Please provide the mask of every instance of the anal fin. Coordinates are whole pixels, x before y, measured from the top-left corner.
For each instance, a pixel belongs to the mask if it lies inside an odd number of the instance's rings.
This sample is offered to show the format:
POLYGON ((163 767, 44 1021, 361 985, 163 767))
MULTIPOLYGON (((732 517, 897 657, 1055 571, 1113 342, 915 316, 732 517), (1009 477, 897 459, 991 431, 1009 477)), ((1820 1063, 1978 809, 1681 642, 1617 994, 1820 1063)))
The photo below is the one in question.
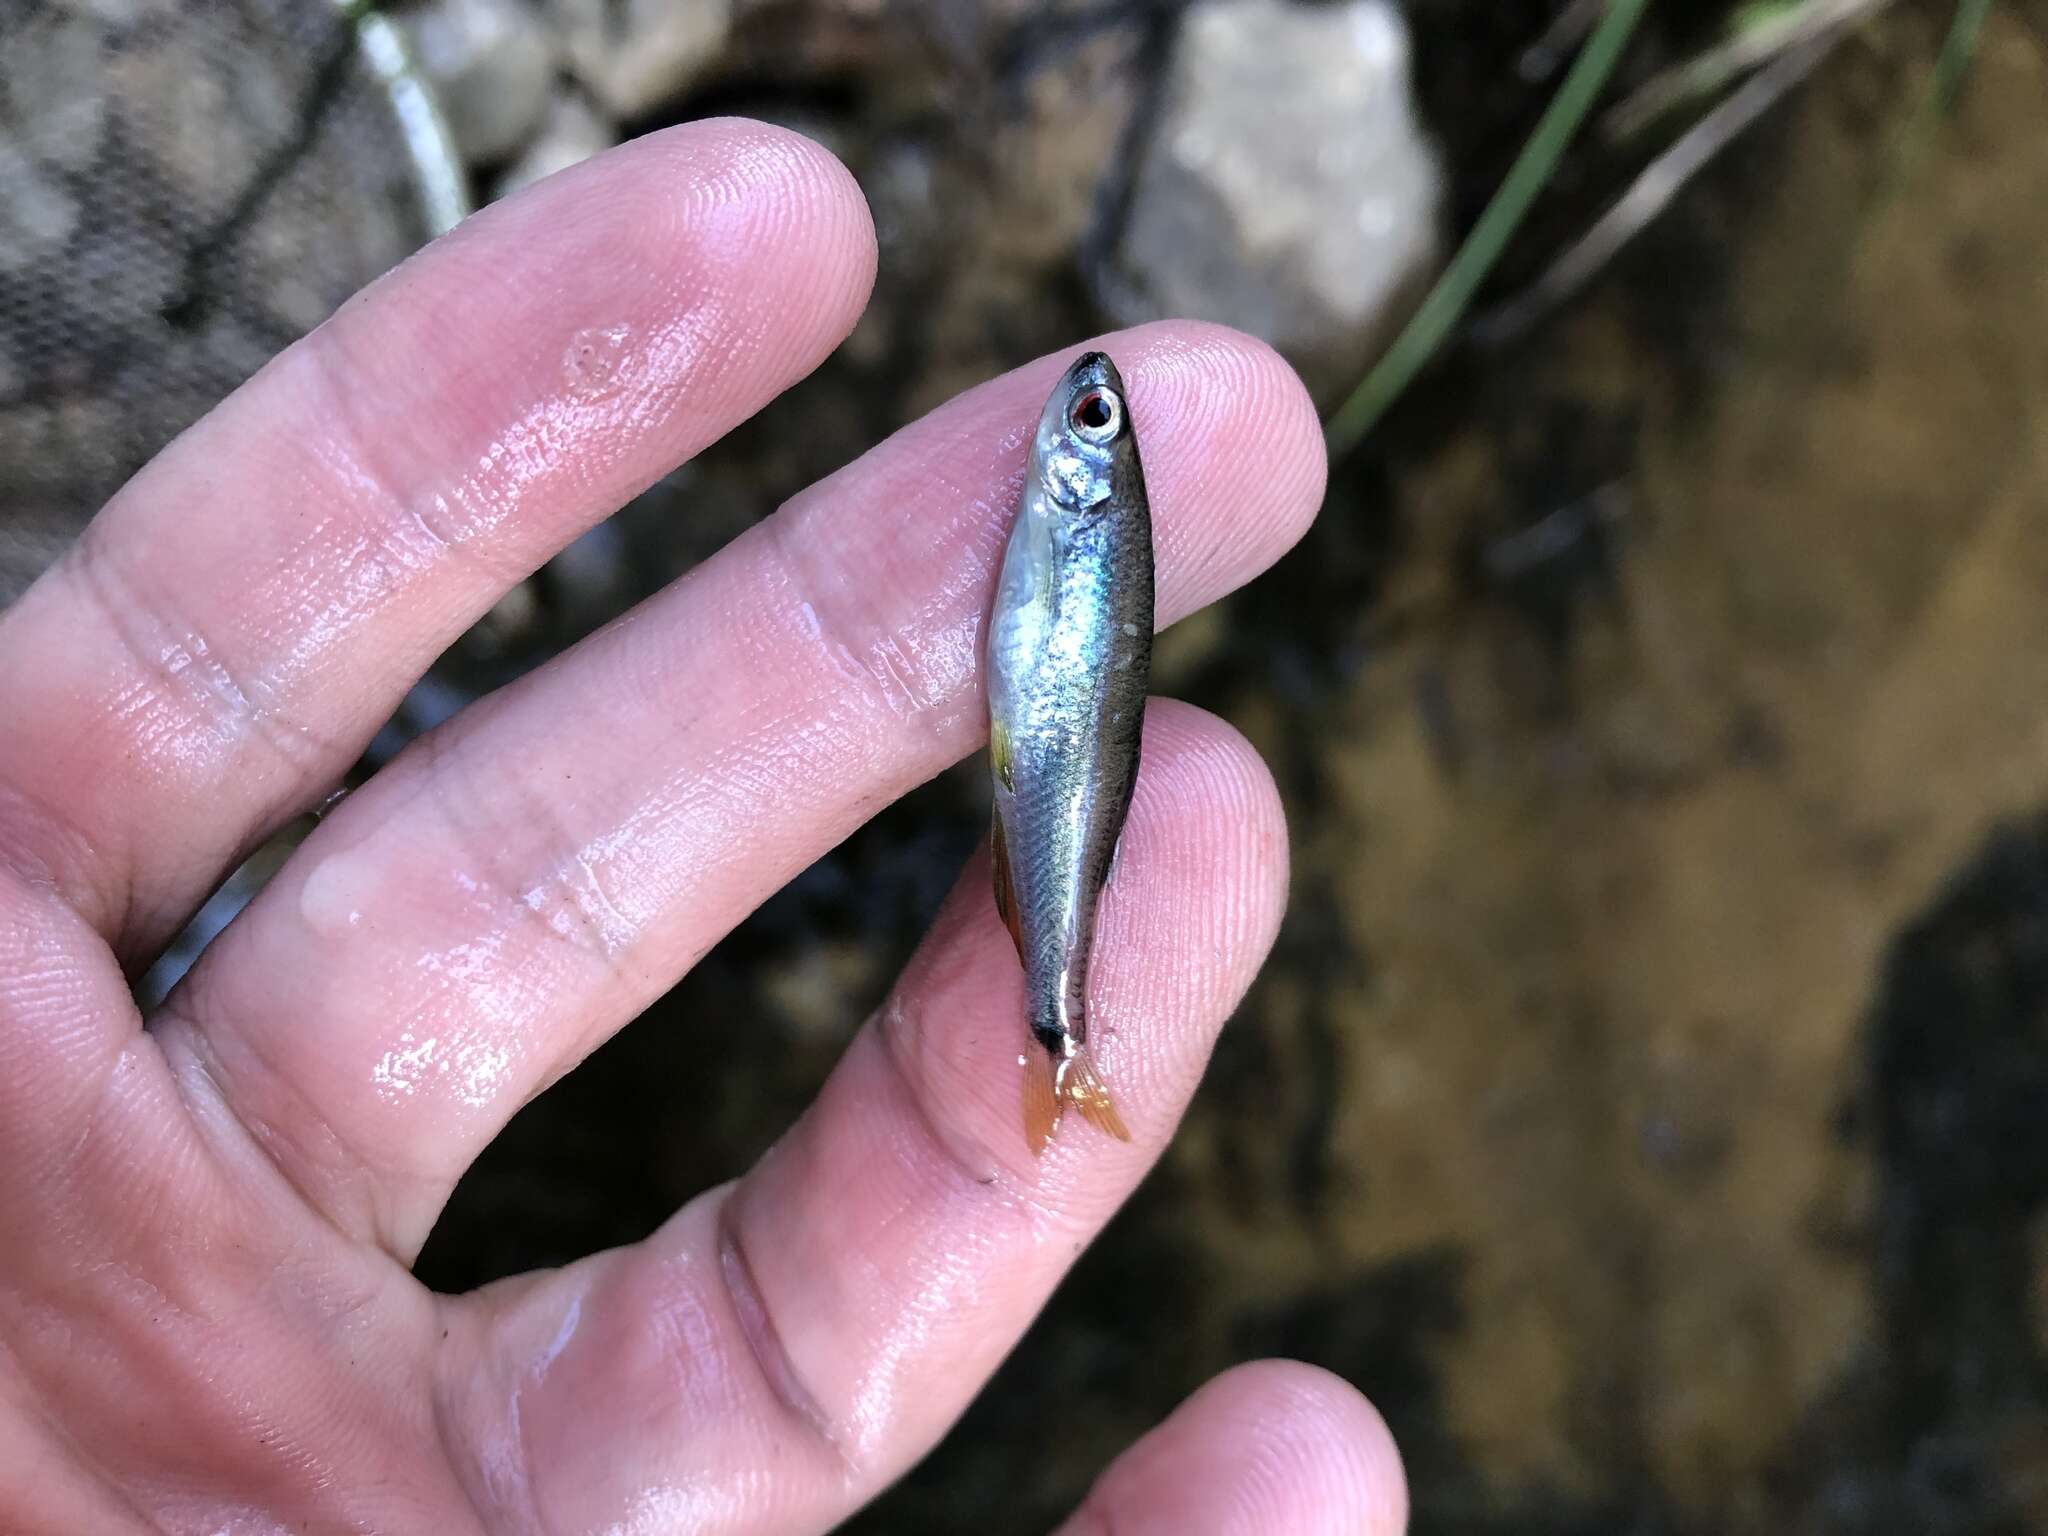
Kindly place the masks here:
POLYGON ((990 735, 990 751, 991 763, 994 774, 1005 790, 1014 792, 1014 767, 1012 747, 1008 728, 1002 720, 991 720, 990 735))
POLYGON ((996 908, 1011 935, 1021 963, 1024 957, 1018 906, 1003 826, 998 813, 992 821, 992 873, 996 908))

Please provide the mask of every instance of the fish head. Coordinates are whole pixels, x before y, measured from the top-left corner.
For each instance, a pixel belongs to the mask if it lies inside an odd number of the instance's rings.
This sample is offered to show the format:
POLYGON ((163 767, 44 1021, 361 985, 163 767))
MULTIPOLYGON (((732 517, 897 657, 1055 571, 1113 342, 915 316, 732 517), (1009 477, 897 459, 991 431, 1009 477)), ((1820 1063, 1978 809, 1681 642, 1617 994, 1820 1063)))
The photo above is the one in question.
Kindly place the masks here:
POLYGON ((1123 380, 1113 362, 1102 352, 1090 352, 1075 361, 1047 401, 1034 439, 1033 467, 1051 505, 1069 513, 1084 513, 1108 498, 1136 457, 1123 380))

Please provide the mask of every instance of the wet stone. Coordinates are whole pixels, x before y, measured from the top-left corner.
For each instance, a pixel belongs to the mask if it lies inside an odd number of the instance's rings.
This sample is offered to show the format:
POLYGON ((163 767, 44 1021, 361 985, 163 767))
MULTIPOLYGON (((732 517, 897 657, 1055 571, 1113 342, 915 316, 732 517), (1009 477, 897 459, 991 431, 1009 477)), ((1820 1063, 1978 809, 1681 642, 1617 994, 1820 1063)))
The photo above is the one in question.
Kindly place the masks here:
POLYGON ((549 92, 557 67, 558 40, 526 0, 437 0, 407 15, 406 28, 420 66, 431 83, 461 154, 471 162, 493 163, 515 153, 541 126, 549 110, 549 92))
POLYGON ((49 175, 38 168, 26 154, 0 143, 0 186, 7 194, 0 201, 0 271, 18 270, 46 257, 65 242, 76 222, 78 208, 49 175))
POLYGON ((1106 307, 1125 323, 1182 314, 1224 322, 1263 336, 1319 378, 1356 363, 1393 306, 1433 260, 1442 178, 1434 151, 1419 129, 1410 97, 1408 32, 1399 11, 1385 0, 1305 7, 1282 0, 1205 0, 1186 16, 1171 65, 1164 106, 1135 174, 1128 216, 1112 260, 1096 277, 1106 307))
POLYGON ((21 151, 50 166, 73 170, 89 162, 96 152, 105 120, 104 99, 94 77, 101 64, 101 50, 92 32, 51 15, 13 33, 8 38, 9 67, 0 72, 0 135, 21 151))
POLYGON ((551 7, 562 34, 572 72, 614 118, 633 118, 679 98, 716 62, 727 42, 732 23, 732 0, 552 0, 551 7))
POLYGON ((564 90, 550 102, 544 122, 534 139, 492 187, 492 197, 503 198, 617 144, 618 130, 579 93, 564 90))

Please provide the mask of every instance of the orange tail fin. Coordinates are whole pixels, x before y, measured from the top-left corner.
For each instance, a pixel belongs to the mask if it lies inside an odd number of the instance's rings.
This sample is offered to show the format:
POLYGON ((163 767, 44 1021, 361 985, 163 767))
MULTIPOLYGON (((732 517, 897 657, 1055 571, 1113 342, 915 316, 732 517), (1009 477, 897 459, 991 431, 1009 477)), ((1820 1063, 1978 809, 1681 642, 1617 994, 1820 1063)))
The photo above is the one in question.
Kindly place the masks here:
POLYGON ((1088 1050, 1083 1045, 1059 1067, 1058 1082, 1060 1097, 1079 1111, 1085 1119, 1102 1131, 1120 1141, 1130 1142, 1130 1134, 1094 1068, 1088 1050))
POLYGON ((1034 1042, 1027 1046, 1021 1061, 1024 1072, 1024 1114, 1026 1139, 1034 1156, 1041 1155, 1049 1143, 1060 1114, 1060 1105, 1056 1094, 1054 1064, 1051 1056, 1034 1042))
POLYGON ((1027 1048, 1023 1062, 1025 1136, 1035 1156, 1043 1153, 1064 1110, 1071 1105, 1094 1126, 1118 1140, 1129 1142, 1130 1134, 1099 1077, 1085 1047, 1077 1049, 1074 1055, 1056 1062, 1050 1054, 1035 1045, 1027 1048))

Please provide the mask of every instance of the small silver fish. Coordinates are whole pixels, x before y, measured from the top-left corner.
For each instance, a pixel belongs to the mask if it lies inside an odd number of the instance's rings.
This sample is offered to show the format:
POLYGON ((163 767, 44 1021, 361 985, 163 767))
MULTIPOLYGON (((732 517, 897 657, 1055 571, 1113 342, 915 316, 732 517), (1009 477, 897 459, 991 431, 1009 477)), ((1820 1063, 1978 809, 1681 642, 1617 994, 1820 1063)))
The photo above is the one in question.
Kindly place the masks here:
POLYGON ((1108 356, 1092 351, 1073 364, 1049 399, 1038 423, 1020 505, 1005 554, 986 644, 994 809, 993 846, 996 900, 1025 969, 1028 1022, 1033 1042, 1023 1054, 1025 1135, 1034 1153, 1042 1152, 1067 1106, 1121 1141, 1130 1137, 1087 1051, 1087 980, 1098 896, 1111 868, 1136 781, 1153 631, 1154 577, 1149 506, 1123 381, 1108 356))

